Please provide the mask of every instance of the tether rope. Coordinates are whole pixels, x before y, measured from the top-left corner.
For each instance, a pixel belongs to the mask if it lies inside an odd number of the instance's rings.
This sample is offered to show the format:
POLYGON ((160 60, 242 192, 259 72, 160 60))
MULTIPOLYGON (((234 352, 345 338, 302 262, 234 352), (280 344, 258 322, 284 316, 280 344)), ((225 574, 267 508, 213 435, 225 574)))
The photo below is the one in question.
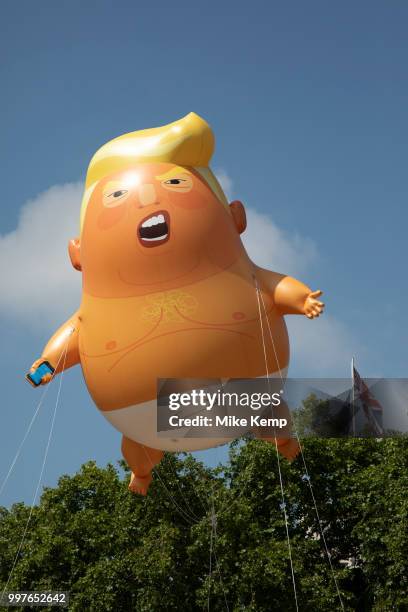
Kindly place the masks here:
POLYGON ((74 330, 72 330, 67 340, 66 346, 63 352, 64 353, 64 357, 57 395, 52 418, 50 429, 39 478, 37 483, 29 514, 21 540, 15 556, 14 561, 0 599, 2 601, 6 592, 19 556, 25 541, 26 536, 33 512, 34 507, 42 480, 50 446, 55 423, 57 410, 59 402, 64 370, 68 349, 69 341, 74 330))
MULTIPOLYGON (((331 554, 328 548, 316 501, 312 484, 302 446, 299 437, 295 422, 293 420, 293 426, 295 430, 295 434, 298 442, 306 477, 309 487, 321 535, 328 561, 330 566, 332 576, 340 603, 342 610, 345 610, 338 583, 334 570, 331 558, 331 554)), ((266 308, 261 291, 260 294, 271 341, 282 384, 285 382, 283 378, 272 332, 269 320, 266 313, 266 308)))
MULTIPOLYGON (((291 544, 290 541, 288 517, 286 510, 286 506, 281 468, 278 446, 276 434, 276 430, 274 430, 274 438, 276 453, 280 488, 282 503, 281 508, 283 511, 285 522, 286 535, 291 572, 292 582, 294 594, 296 610, 298 612, 299 608, 298 603, 296 583, 293 564, 291 544)), ((266 372, 268 383, 269 384, 270 377, 267 358, 264 330, 262 320, 262 316, 260 300, 260 292, 258 283, 256 277, 254 277, 254 282, 256 291, 262 339, 265 362, 266 372)), ((266 320, 268 315, 265 312, 266 320)), ((277 361, 278 369, 279 365, 277 361)))
POLYGON ((63 349, 57 363, 56 367, 49 383, 44 388, 38 404, 23 438, 19 446, 15 456, 6 475, 0 488, 0 497, 9 479, 21 452, 27 438, 37 417, 43 403, 48 392, 51 383, 55 376, 55 372, 57 369, 61 359, 64 353, 64 349, 63 349))

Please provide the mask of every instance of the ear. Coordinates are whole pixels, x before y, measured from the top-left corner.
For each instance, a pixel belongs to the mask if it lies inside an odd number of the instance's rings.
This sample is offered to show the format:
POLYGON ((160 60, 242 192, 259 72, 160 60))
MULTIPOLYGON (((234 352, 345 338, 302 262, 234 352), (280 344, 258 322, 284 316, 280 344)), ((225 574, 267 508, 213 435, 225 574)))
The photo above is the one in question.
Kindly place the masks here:
POLYGON ((236 200, 229 204, 230 209, 236 228, 239 234, 243 233, 245 230, 247 225, 245 209, 243 203, 236 200))
POLYGON ((80 258, 80 238, 75 238, 70 240, 69 239, 68 248, 69 256, 73 267, 80 272, 82 270, 80 258))

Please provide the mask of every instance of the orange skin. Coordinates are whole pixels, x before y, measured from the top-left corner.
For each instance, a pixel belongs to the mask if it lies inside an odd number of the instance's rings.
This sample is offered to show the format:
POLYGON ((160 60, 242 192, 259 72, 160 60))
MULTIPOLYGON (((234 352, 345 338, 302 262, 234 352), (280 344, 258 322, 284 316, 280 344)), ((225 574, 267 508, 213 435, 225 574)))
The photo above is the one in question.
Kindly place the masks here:
MULTIPOLYGON (((249 260, 239 235, 246 227, 244 207, 238 200, 224 207, 197 172, 190 168, 181 168, 169 163, 147 163, 132 168, 131 181, 129 171, 113 173, 97 184, 89 201, 81 239, 70 240, 69 251, 73 266, 83 274, 83 295, 80 310, 59 329, 46 346, 41 358, 32 364, 32 371, 45 359, 55 366, 70 334, 65 368, 81 363, 88 388, 99 409, 111 411, 156 398, 156 378, 246 378, 264 376, 266 369, 256 285, 259 291, 269 374, 287 366, 289 361, 289 344, 283 314, 302 314, 311 318, 319 316, 325 306, 318 299, 320 291, 313 292, 304 284, 292 278, 259 268, 249 260), (162 215, 167 219, 167 238, 156 243, 141 238, 140 224, 148 217, 162 215), (268 331, 268 323, 273 333, 276 355, 268 331)), ((132 471, 130 490, 146 495, 151 479, 151 471, 164 455, 160 449, 149 448, 123 435, 122 452, 132 471)), ((280 451, 288 458, 293 458, 299 450, 295 440, 277 440, 280 451)), ((41 384, 49 382, 50 375, 46 375, 41 384)), ((61 361, 55 372, 63 370, 61 361)))

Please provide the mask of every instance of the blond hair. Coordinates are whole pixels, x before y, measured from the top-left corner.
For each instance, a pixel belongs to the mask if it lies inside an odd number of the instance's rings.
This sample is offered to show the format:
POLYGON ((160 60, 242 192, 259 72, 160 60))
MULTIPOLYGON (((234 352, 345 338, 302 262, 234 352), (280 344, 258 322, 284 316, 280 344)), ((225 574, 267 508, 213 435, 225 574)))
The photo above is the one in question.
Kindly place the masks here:
POLYGON ((198 172, 222 204, 227 205, 228 201, 217 179, 208 166, 214 150, 214 135, 208 123, 198 115, 192 112, 182 118, 164 126, 127 133, 112 140, 101 147, 92 158, 88 168, 84 193, 81 207, 80 224, 82 230, 86 209, 93 191, 98 182, 111 173, 130 168, 137 164, 151 162, 164 162, 173 163, 177 165, 191 167, 198 172))

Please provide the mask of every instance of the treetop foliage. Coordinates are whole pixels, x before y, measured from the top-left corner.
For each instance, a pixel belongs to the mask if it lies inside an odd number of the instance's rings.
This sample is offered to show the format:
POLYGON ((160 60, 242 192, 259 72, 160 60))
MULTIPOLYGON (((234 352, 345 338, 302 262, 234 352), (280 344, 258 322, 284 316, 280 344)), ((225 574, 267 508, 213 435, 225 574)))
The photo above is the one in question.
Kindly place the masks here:
MULTIPOLYGON (((246 439, 231 444, 228 464, 211 470, 191 456, 167 454, 154 473, 153 483, 146 498, 132 495, 127 489, 129 475, 124 464, 102 468, 89 461, 75 476, 61 476, 57 487, 45 489, 39 504, 33 510, 29 528, 7 590, 65 590, 71 592, 70 612, 208 610, 252 611, 295 610, 295 605, 275 447, 267 442, 246 439)), ((322 527, 345 610, 408 610, 408 475, 408 446, 406 437, 391 439, 304 439, 302 444, 308 472, 300 455, 292 464, 280 458, 299 609, 312 612, 342 610, 321 535, 322 527), (310 488, 311 481, 321 523, 317 519, 310 488)), ((5 587, 31 509, 20 502, 9 509, 0 508, 0 591, 5 587)))

